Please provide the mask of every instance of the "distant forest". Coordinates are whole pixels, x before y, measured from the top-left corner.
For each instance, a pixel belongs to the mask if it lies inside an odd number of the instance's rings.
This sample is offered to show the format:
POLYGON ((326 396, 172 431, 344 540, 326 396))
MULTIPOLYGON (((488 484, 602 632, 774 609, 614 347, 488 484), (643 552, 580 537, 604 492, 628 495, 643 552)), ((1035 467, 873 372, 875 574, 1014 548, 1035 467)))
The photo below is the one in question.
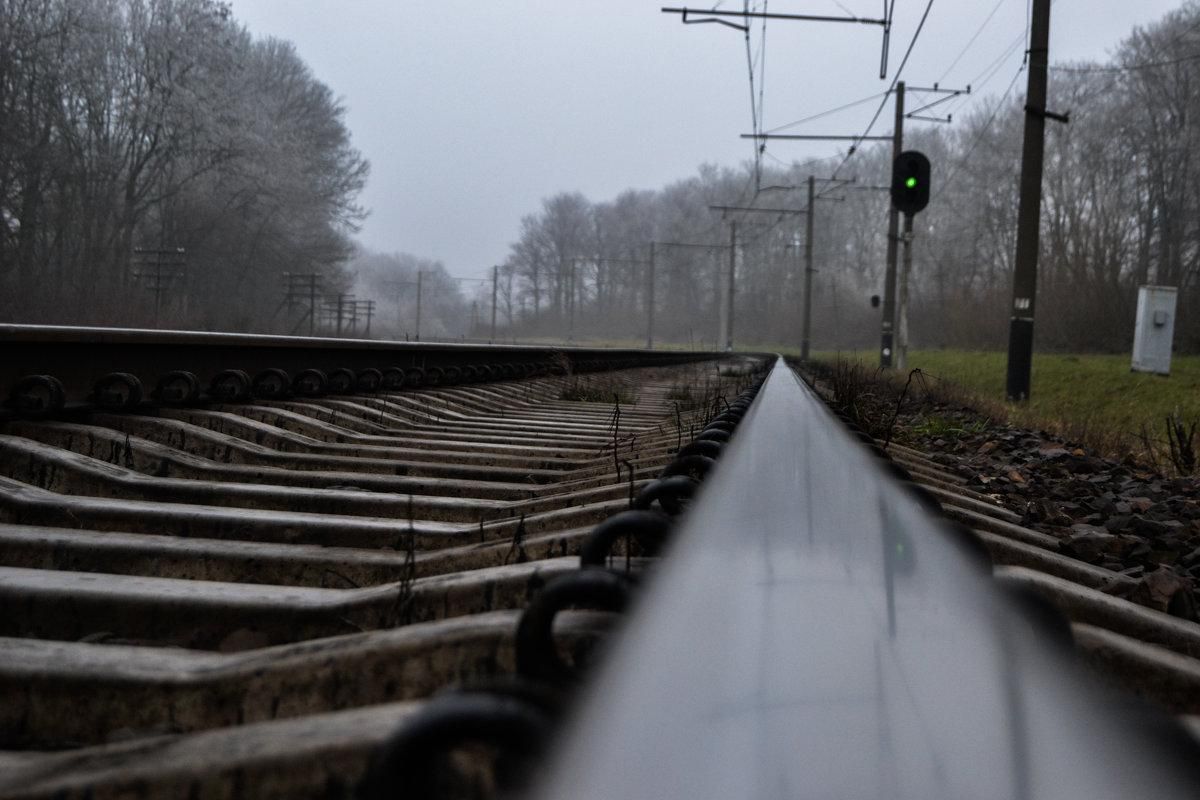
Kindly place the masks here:
MULTIPOLYGON (((337 297, 355 314, 343 320, 343 334, 365 335, 369 308, 372 336, 415 336, 416 276, 422 276, 422 336, 443 338, 489 336, 492 284, 459 285, 440 263, 405 254, 380 255, 357 250, 352 239, 366 212, 356 204, 369 166, 351 142, 342 105, 285 41, 254 38, 215 0, 0 0, 0 320, 308 333, 311 296, 319 292, 314 330, 335 333, 337 297)), ((1048 123, 1036 339, 1043 350, 1120 351, 1130 346, 1137 287, 1145 283, 1180 287, 1176 347, 1200 352, 1200 4, 1193 0, 1153 25, 1132 31, 1107 63, 1052 64, 1049 108, 1070 114, 1070 124, 1048 123)), ((716 204, 803 208, 807 176, 856 178, 840 188, 823 183, 814 216, 814 348, 874 347, 881 315, 868 301, 883 289, 887 199, 890 147, 876 143, 844 158, 799 163, 701 167, 695 175, 654 191, 629 191, 601 203, 567 190, 524 217, 499 271, 496 299, 501 338, 645 339, 650 242, 728 245, 730 225, 707 207, 716 204)), ((909 125, 905 146, 926 151, 933 163, 933 200, 916 221, 911 316, 913 346, 1000 347, 1005 341, 1015 239, 1025 72, 994 75, 986 96, 950 125, 909 125)), ((739 221, 734 339, 740 345, 796 346, 803 279, 803 217, 757 214, 739 221)), ((715 346, 729 251, 662 245, 655 252, 656 341, 715 346)))

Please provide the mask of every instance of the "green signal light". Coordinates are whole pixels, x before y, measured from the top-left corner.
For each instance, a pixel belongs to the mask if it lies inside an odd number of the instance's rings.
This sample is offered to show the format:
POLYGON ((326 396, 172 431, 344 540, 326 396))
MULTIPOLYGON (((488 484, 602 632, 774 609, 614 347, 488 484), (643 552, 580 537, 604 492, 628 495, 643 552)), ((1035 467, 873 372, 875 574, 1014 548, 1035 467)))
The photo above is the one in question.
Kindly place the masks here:
POLYGON ((918 181, 916 177, 908 177, 905 181, 905 188, 912 189, 917 187, 918 181))

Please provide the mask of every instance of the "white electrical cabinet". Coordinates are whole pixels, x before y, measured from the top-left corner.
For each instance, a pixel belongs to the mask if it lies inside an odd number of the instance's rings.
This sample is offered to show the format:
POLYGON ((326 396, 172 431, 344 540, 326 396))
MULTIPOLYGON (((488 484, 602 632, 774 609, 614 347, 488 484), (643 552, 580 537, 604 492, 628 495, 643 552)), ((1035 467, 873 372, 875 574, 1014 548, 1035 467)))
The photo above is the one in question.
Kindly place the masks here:
POLYGON ((1177 295, 1177 287, 1161 286, 1143 286, 1139 288, 1131 369, 1135 371, 1169 375, 1171 359, 1177 295))

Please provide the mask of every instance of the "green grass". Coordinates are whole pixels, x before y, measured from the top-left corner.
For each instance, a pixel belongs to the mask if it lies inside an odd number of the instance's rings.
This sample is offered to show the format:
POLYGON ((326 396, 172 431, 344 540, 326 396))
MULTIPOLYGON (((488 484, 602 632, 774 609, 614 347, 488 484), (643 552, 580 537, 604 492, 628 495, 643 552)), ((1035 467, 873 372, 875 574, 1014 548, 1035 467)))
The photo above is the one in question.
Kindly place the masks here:
MULTIPOLYGON (((909 353, 909 368, 920 368, 932 381, 953 384, 981 402, 979 410, 1005 418, 1022 427, 1045 428, 1117 455, 1144 450, 1141 439, 1144 431, 1165 449, 1167 415, 1177 414, 1185 421, 1200 419, 1200 356, 1177 356, 1172 363, 1172 374, 1168 377, 1131 372, 1129 355, 1078 355, 1034 354, 1030 402, 1019 406, 1005 403, 1005 352, 937 351, 920 350, 909 353)), ((834 360, 838 355, 872 366, 877 356, 874 351, 817 354, 823 360, 834 360)))

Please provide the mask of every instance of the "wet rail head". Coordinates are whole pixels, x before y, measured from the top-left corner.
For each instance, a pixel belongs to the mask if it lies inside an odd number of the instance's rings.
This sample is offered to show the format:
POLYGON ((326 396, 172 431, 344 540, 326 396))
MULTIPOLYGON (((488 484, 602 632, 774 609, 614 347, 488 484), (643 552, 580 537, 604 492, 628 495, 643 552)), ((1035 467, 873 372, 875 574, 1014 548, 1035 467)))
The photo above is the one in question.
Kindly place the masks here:
POLYGON ((912 798, 1193 798, 1199 776, 1196 744, 1172 720, 1102 688, 1066 648, 1067 630, 1035 604, 1015 603, 990 581, 975 558, 903 488, 886 480, 868 452, 858 447, 780 360, 676 539, 676 546, 592 688, 536 798, 772 798, 795 797, 912 798))

